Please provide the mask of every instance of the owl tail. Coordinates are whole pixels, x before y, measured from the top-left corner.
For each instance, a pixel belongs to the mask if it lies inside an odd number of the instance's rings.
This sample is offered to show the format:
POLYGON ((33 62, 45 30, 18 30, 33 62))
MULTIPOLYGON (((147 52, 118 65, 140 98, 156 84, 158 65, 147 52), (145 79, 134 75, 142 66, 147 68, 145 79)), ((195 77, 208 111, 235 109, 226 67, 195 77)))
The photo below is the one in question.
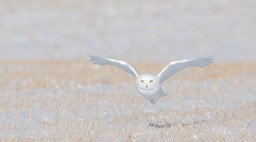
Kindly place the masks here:
POLYGON ((160 99, 158 98, 168 95, 166 93, 161 90, 163 89, 160 89, 158 93, 156 93, 158 94, 153 97, 149 99, 148 100, 152 103, 150 104, 154 104, 160 99))

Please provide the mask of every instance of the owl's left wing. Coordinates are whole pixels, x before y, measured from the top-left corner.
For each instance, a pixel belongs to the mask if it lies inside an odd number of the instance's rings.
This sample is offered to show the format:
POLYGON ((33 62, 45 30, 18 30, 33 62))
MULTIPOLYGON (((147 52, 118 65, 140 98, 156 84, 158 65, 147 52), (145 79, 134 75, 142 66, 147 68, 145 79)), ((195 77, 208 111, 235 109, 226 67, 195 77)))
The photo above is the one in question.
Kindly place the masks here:
POLYGON ((157 76, 158 76, 160 80, 160 84, 161 83, 174 74, 188 67, 202 67, 207 66, 211 63, 213 63, 213 59, 212 57, 208 57, 206 58, 190 59, 186 60, 174 61, 169 63, 157 76))
POLYGON ((91 60, 94 64, 103 65, 113 65, 132 75, 135 77, 139 76, 138 75, 137 71, 130 65, 126 62, 124 61, 118 60, 107 58, 100 57, 96 56, 89 56, 90 58, 90 62, 91 60))

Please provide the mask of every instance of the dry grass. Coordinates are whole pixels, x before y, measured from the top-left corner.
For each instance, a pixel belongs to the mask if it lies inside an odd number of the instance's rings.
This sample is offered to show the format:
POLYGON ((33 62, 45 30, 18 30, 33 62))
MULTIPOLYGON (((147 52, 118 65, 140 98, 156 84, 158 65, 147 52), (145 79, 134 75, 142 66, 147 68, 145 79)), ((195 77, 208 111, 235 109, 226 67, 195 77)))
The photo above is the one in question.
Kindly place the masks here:
MULTIPOLYGON (((140 96, 136 94, 133 84, 134 79, 130 76, 112 67, 95 67, 86 61, 80 60, 71 61, 0 61, 0 79, 1 77, 0 88, 1 92, 0 107, 0 141, 119 141, 254 141, 256 137, 256 63, 252 62, 216 63, 209 67, 204 69, 192 68, 184 71, 169 79, 163 86, 165 91, 170 95, 162 99, 154 106, 152 106, 140 96)), ((142 73, 149 70, 153 73, 158 73, 165 63, 153 63, 142 62, 133 64, 142 73)))

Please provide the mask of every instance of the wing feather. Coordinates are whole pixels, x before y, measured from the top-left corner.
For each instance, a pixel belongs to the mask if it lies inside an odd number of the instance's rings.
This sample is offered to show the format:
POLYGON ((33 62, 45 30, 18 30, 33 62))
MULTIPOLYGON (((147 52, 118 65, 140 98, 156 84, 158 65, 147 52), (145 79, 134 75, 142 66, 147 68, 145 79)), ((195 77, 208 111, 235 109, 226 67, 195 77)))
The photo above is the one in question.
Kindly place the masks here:
POLYGON ((186 60, 174 61, 171 62, 166 66, 165 67, 157 76, 158 76, 160 80, 160 84, 161 83, 167 79, 174 74, 188 67, 202 67, 207 66, 212 63, 213 63, 213 58, 211 57, 205 57, 207 58, 190 59, 186 60))
POLYGON ((91 60, 94 64, 103 65, 113 65, 132 75, 135 77, 139 76, 138 75, 137 71, 130 65, 126 62, 124 61, 118 60, 107 58, 95 56, 89 56, 90 58, 90 62, 91 60))

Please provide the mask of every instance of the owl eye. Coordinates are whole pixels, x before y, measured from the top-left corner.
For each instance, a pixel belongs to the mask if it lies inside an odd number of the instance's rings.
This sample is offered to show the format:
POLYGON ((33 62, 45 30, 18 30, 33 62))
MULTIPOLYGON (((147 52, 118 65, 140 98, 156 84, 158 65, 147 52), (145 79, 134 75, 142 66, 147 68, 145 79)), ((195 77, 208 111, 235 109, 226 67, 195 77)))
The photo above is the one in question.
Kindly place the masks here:
POLYGON ((140 80, 140 82, 144 83, 144 80, 140 80))
POLYGON ((154 80, 150 80, 150 83, 154 82, 152 81, 154 80))

